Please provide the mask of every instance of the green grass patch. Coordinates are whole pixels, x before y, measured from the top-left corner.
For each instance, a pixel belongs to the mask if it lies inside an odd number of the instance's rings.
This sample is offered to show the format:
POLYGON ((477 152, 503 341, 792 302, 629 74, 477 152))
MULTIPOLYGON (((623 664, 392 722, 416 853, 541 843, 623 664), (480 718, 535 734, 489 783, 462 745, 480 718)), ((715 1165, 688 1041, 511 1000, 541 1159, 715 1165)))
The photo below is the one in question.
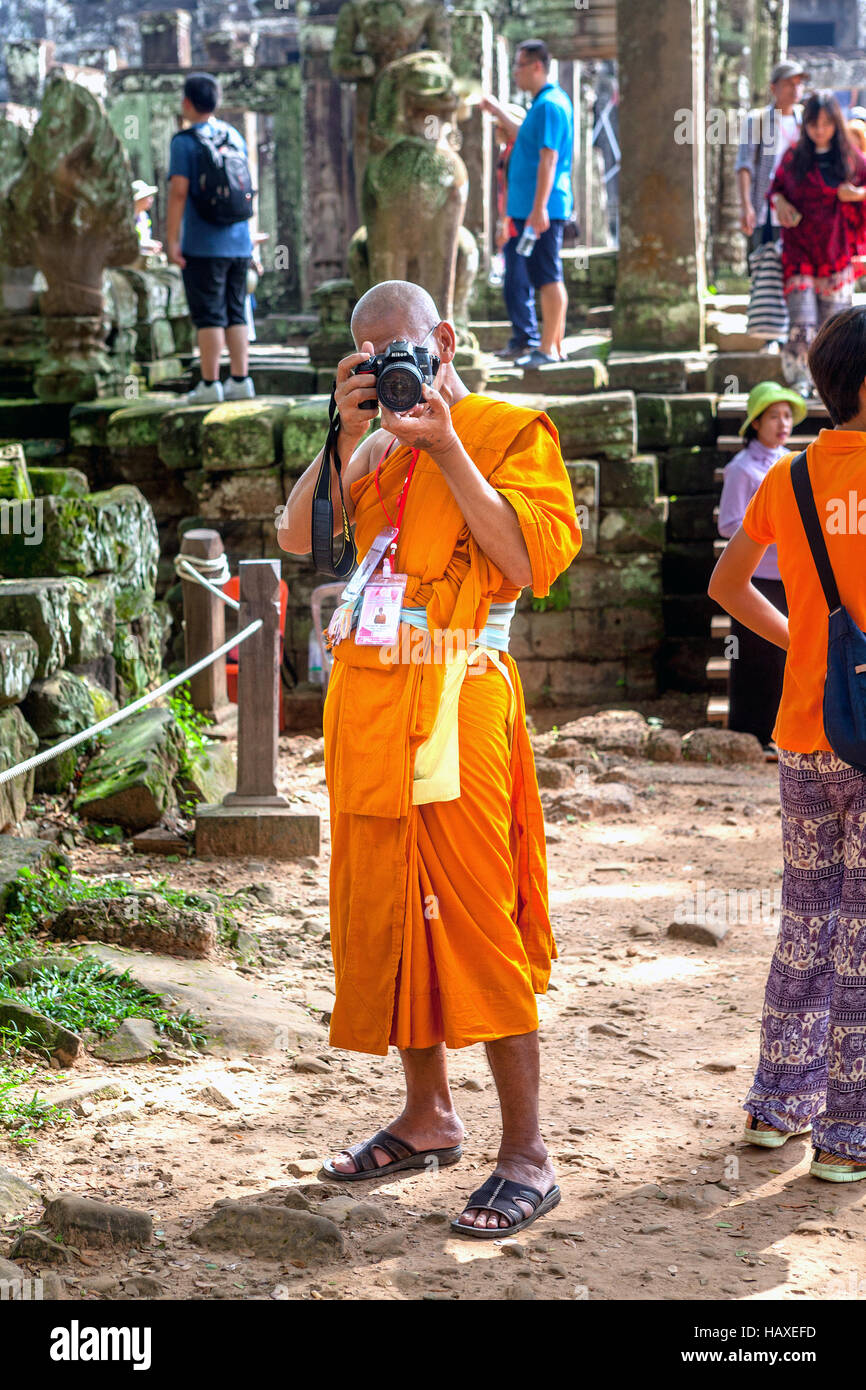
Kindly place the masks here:
POLYGON ((49 1126, 68 1124, 72 1118, 70 1111, 49 1103, 35 1088, 30 1095, 25 1092, 34 1076, 38 1074, 38 1068, 7 1067, 0 1063, 0 1131, 16 1145, 23 1146, 35 1143, 40 1131, 49 1126))

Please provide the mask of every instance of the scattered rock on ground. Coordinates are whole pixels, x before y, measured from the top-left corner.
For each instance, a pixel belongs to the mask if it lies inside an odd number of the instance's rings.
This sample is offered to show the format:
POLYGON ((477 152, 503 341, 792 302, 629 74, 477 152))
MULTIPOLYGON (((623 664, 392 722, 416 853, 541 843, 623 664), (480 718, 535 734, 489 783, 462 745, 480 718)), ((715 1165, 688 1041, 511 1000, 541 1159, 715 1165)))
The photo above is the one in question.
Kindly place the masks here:
POLYGON ((191 1242, 210 1249, 231 1250, 249 1249, 261 1256, 318 1263, 335 1259, 343 1253, 343 1238, 336 1224, 324 1217, 271 1204, 248 1205, 237 1202, 230 1202, 222 1206, 207 1222, 190 1236, 191 1242))
POLYGON ((72 1256, 65 1247, 41 1232, 34 1230, 26 1230, 20 1234, 13 1245, 11 1252, 12 1257, 32 1261, 68 1262, 72 1256))
POLYGON ((620 783, 582 787, 578 791, 543 792, 541 796, 546 818, 555 823, 568 820, 570 816, 577 820, 587 820, 631 813, 634 809, 634 798, 629 788, 620 783))
POLYGON ((152 1241, 153 1221, 148 1213, 69 1193, 60 1193, 45 1206, 45 1219, 48 1225, 62 1237, 90 1244, 147 1245, 152 1241))
POLYGON ((114 1063, 145 1061, 162 1046, 162 1040, 154 1024, 150 1020, 141 1018, 127 1018, 122 1022, 117 1030, 104 1041, 93 1049, 94 1055, 100 1059, 114 1063))
POLYGON ((129 947, 135 947, 178 956, 200 958, 210 956, 216 944, 217 930, 214 914, 192 907, 169 904, 157 893, 135 893, 123 898, 95 898, 68 905, 47 925, 51 935, 57 939, 83 938, 129 947))
POLYGON ((755 735, 710 727, 697 729, 686 734, 682 740, 682 753, 684 758, 690 761, 706 762, 721 765, 740 763, 764 763, 764 751, 755 735))
POLYGON ((667 936, 674 939, 689 941, 699 945, 718 946, 724 939, 728 932, 728 926, 686 921, 682 922, 673 921, 667 928, 667 936))
POLYGON ((0 999, 0 1024, 15 1024, 20 1030, 28 1030, 34 1034, 52 1057, 65 1067, 71 1065, 79 1054, 83 1045, 79 1036, 12 997, 0 999))
POLYGON ((673 762, 682 760, 682 740, 680 734, 673 729, 661 728, 652 728, 648 736, 644 755, 653 762, 673 762))

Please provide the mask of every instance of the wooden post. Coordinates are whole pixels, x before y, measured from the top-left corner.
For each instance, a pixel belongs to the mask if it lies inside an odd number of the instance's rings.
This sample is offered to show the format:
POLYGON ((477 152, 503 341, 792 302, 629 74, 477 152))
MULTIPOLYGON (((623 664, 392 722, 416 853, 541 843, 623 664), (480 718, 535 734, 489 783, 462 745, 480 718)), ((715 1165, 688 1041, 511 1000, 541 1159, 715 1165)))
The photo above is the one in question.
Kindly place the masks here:
POLYGON ((224 797, 223 805, 288 806, 288 801, 276 791, 278 735, 280 660, 279 598, 280 564, 279 560, 249 560, 240 562, 240 611, 238 617, 239 631, 258 618, 263 620, 263 626, 240 646, 238 660, 238 730, 236 791, 224 797))
MULTIPOLYGON (((225 642, 225 604, 193 579, 184 578, 182 582, 184 623, 185 664, 189 666, 207 655, 225 642)), ((228 712, 225 657, 221 657, 190 678, 191 700, 197 710, 211 713, 216 721, 228 712)), ((181 554, 211 560, 218 559, 223 553, 223 543, 218 532, 208 529, 194 529, 186 532, 182 539, 181 554)))

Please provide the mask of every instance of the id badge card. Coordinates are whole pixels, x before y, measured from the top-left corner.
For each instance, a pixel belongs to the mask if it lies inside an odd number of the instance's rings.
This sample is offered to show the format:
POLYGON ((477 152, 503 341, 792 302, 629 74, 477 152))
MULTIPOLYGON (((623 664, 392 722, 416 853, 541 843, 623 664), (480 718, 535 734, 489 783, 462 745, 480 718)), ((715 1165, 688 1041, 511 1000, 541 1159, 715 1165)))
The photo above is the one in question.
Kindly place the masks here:
POLYGON ((376 573, 364 587, 362 605, 355 635, 356 645, 391 645, 397 641, 400 622, 400 615, 408 576, 404 574, 391 574, 387 577, 376 573))

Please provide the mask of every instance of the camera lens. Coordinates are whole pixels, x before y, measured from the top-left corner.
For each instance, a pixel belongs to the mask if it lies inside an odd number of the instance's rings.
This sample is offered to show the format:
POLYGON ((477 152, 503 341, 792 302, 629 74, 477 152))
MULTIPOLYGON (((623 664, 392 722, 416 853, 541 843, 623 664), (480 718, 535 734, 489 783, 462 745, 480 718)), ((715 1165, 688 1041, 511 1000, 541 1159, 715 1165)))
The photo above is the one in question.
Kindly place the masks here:
POLYGON ((422 399, 422 376, 414 365, 394 365, 383 368, 377 386, 377 394, 381 403, 394 412, 404 412, 418 404, 422 399))

